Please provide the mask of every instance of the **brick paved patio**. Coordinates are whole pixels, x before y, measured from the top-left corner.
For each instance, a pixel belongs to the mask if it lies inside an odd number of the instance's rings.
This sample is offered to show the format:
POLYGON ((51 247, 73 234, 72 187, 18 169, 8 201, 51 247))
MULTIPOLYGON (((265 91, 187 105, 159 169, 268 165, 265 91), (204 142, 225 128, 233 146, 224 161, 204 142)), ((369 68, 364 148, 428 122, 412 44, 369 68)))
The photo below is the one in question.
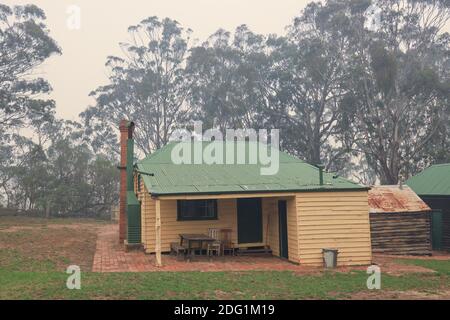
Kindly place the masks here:
POLYGON ((125 252, 123 247, 118 242, 118 225, 107 225, 99 229, 96 252, 94 257, 93 272, 144 272, 167 271, 200 271, 204 272, 209 271, 264 271, 271 270, 282 271, 287 270, 301 272, 313 272, 318 270, 314 268, 299 266, 275 257, 257 256, 233 257, 229 256, 217 258, 209 259, 205 257, 197 257, 192 262, 178 261, 176 257, 168 255, 162 255, 163 266, 159 268, 155 266, 155 259, 154 255, 146 255, 143 251, 125 252))
MULTIPOLYGON (((119 244, 118 239, 118 225, 106 225, 99 228, 96 250, 94 257, 93 272, 151 272, 164 271, 168 272, 185 271, 215 272, 224 271, 292 271, 303 274, 316 274, 322 272, 323 268, 316 268, 297 265, 275 257, 257 256, 233 257, 229 256, 211 259, 197 257, 192 262, 178 261, 176 257, 168 255, 162 255, 163 266, 159 268, 155 266, 155 259, 154 255, 147 255, 142 251, 125 252, 124 247, 119 244)), ((400 258, 406 259, 411 258, 428 260, 426 259, 450 260, 450 253, 433 252, 433 257, 373 255, 373 259, 374 263, 380 266, 385 273, 392 274, 400 274, 422 272, 433 272, 432 270, 417 266, 400 264, 396 260, 400 258)), ((356 266, 352 267, 339 267, 334 271, 341 272, 347 272, 355 270, 366 271, 367 266, 356 266)))

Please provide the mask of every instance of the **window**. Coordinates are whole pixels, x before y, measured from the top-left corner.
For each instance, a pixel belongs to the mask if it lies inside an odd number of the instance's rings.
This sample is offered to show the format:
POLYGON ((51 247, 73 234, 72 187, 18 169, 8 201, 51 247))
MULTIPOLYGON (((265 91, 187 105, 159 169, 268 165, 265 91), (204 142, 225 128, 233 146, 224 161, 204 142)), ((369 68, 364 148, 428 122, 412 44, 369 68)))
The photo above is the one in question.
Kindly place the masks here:
POLYGON ((206 220, 217 220, 218 215, 217 212, 217 200, 179 200, 178 203, 178 221, 206 220))

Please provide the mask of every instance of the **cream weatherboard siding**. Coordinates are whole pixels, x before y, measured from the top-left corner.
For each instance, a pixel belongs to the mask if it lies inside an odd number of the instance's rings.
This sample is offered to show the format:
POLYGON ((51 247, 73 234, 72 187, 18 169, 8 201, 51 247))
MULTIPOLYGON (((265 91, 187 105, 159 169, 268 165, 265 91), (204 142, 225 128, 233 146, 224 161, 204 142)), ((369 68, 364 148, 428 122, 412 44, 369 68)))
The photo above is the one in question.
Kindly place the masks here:
POLYGON ((271 202, 271 209, 269 213, 269 221, 268 228, 269 232, 267 244, 271 247, 274 256, 280 256, 279 231, 278 201, 283 200, 287 201, 287 211, 288 233, 288 250, 289 260, 293 262, 298 263, 299 262, 298 255, 298 248, 297 225, 297 215, 295 198, 293 195, 292 197, 274 198, 269 198, 266 200, 271 202))
POLYGON ((287 204, 288 238, 288 250, 289 260, 296 263, 300 263, 299 258, 299 252, 298 247, 299 249, 298 226, 298 216, 296 204, 296 196, 288 200, 287 204))
MULTIPOLYGON (((263 222, 263 243, 255 244, 251 246, 270 246, 275 256, 279 256, 279 233, 278 200, 287 200, 288 226, 288 252, 290 261, 306 265, 322 265, 322 248, 336 248, 340 251, 338 265, 363 265, 371 263, 371 249, 369 215, 368 210, 367 191, 356 191, 354 192, 313 192, 277 195, 276 193, 262 196, 263 222)), ((229 195, 204 196, 204 198, 218 199, 218 219, 207 221, 177 221, 177 200, 172 197, 167 200, 161 199, 160 203, 161 219, 161 252, 170 252, 170 243, 179 241, 179 234, 186 233, 207 233, 209 228, 231 228, 233 242, 237 245, 237 200, 229 195)), ((155 222, 156 211, 155 201, 146 190, 145 186, 141 185, 141 192, 137 193, 142 205, 142 242, 147 253, 155 253, 156 239, 155 222)), ((252 245, 246 244, 240 244, 241 248, 252 245)), ((246 197, 259 197, 255 194, 246 197)), ((182 199, 190 199, 187 195, 182 199)))
POLYGON ((166 252, 170 251, 170 243, 180 241, 179 234, 207 234, 209 228, 233 228, 233 232, 232 239, 236 240, 235 224, 236 226, 236 215, 232 213, 236 212, 236 205, 234 200, 222 200, 218 201, 218 220, 200 221, 177 221, 177 201, 171 200, 167 201, 161 201, 161 248, 162 252, 166 252))
POLYGON ((357 192, 328 192, 300 193, 296 194, 298 228, 299 258, 301 264, 318 266, 323 264, 322 248, 335 248, 339 250, 338 265, 365 265, 370 264, 372 259, 368 199, 368 191, 359 191, 357 192))
MULTIPOLYGON (((161 246, 162 252, 170 252, 170 243, 179 241, 179 235, 185 233, 196 233, 207 234, 209 228, 228 228, 232 229, 232 240, 236 245, 241 247, 252 246, 264 246, 269 244, 269 213, 275 217, 274 210, 277 210, 275 199, 268 198, 262 200, 263 217, 263 242, 256 244, 238 244, 237 213, 237 199, 218 199, 218 220, 194 221, 177 221, 177 200, 161 200, 161 246)), ((156 244, 155 237, 155 201, 148 193, 142 195, 142 242, 147 253, 154 253, 156 244)), ((276 230, 276 235, 278 238, 278 230, 276 230)), ((276 220, 279 218, 276 213, 276 220)))
POLYGON ((145 187, 142 182, 140 193, 138 191, 138 198, 141 202, 141 235, 142 243, 146 251, 151 247, 154 253, 156 242, 156 229, 155 231, 156 223, 156 202, 150 195, 145 187))

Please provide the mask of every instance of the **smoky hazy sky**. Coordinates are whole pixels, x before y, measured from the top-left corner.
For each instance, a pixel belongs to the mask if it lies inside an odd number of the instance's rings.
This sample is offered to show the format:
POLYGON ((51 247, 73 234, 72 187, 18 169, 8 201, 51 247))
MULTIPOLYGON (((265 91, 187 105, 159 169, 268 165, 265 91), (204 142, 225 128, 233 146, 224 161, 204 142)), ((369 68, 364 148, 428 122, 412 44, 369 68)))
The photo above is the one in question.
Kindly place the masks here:
POLYGON ((97 87, 107 83, 107 70, 104 65, 108 55, 121 55, 118 43, 127 40, 127 28, 150 16, 169 17, 178 21, 182 26, 193 30, 193 37, 203 42, 210 35, 220 28, 232 31, 241 24, 247 24, 254 32, 266 34, 271 33, 281 34, 292 20, 305 6, 310 1, 304 0, 114 0, 1 0, 3 4, 12 5, 32 3, 42 8, 47 16, 47 24, 53 37, 62 48, 63 55, 50 58, 36 73, 48 79, 53 87, 52 97, 57 103, 57 115, 66 119, 77 120, 78 114, 94 101, 87 95, 97 87), (81 8, 81 30, 72 30, 67 27, 68 9, 72 4, 81 8))
MULTIPOLYGON (((202 42, 219 28, 232 31, 241 24, 247 24, 253 32, 265 34, 273 33, 282 34, 285 28, 310 0, 0 0, 3 4, 12 5, 33 3, 44 9, 47 16, 47 24, 53 37, 62 48, 63 55, 50 58, 36 73, 48 79, 54 89, 51 96, 57 102, 57 115, 66 119, 77 120, 79 114, 94 101, 87 95, 100 85, 107 84, 107 70, 104 65, 108 55, 121 55, 118 43, 128 40, 127 28, 150 16, 169 17, 178 21, 184 27, 194 30, 193 37, 202 42), (70 16, 67 11, 73 4, 81 8, 81 30, 68 29, 67 22, 70 16)), ((445 30, 450 31, 449 24, 445 30)))

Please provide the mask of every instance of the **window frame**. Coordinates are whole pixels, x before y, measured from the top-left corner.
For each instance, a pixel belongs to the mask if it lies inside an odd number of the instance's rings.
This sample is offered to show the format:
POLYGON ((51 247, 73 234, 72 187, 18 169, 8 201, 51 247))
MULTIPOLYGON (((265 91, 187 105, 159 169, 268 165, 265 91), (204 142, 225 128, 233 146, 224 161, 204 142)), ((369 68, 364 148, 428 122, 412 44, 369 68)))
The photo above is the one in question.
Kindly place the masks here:
POLYGON ((202 200, 177 200, 177 221, 215 221, 219 220, 218 205, 218 200, 216 199, 206 199, 202 200), (200 216, 196 217, 183 217, 182 212, 182 206, 183 202, 213 202, 214 204, 213 208, 214 212, 214 216, 212 217, 204 217, 200 216))

